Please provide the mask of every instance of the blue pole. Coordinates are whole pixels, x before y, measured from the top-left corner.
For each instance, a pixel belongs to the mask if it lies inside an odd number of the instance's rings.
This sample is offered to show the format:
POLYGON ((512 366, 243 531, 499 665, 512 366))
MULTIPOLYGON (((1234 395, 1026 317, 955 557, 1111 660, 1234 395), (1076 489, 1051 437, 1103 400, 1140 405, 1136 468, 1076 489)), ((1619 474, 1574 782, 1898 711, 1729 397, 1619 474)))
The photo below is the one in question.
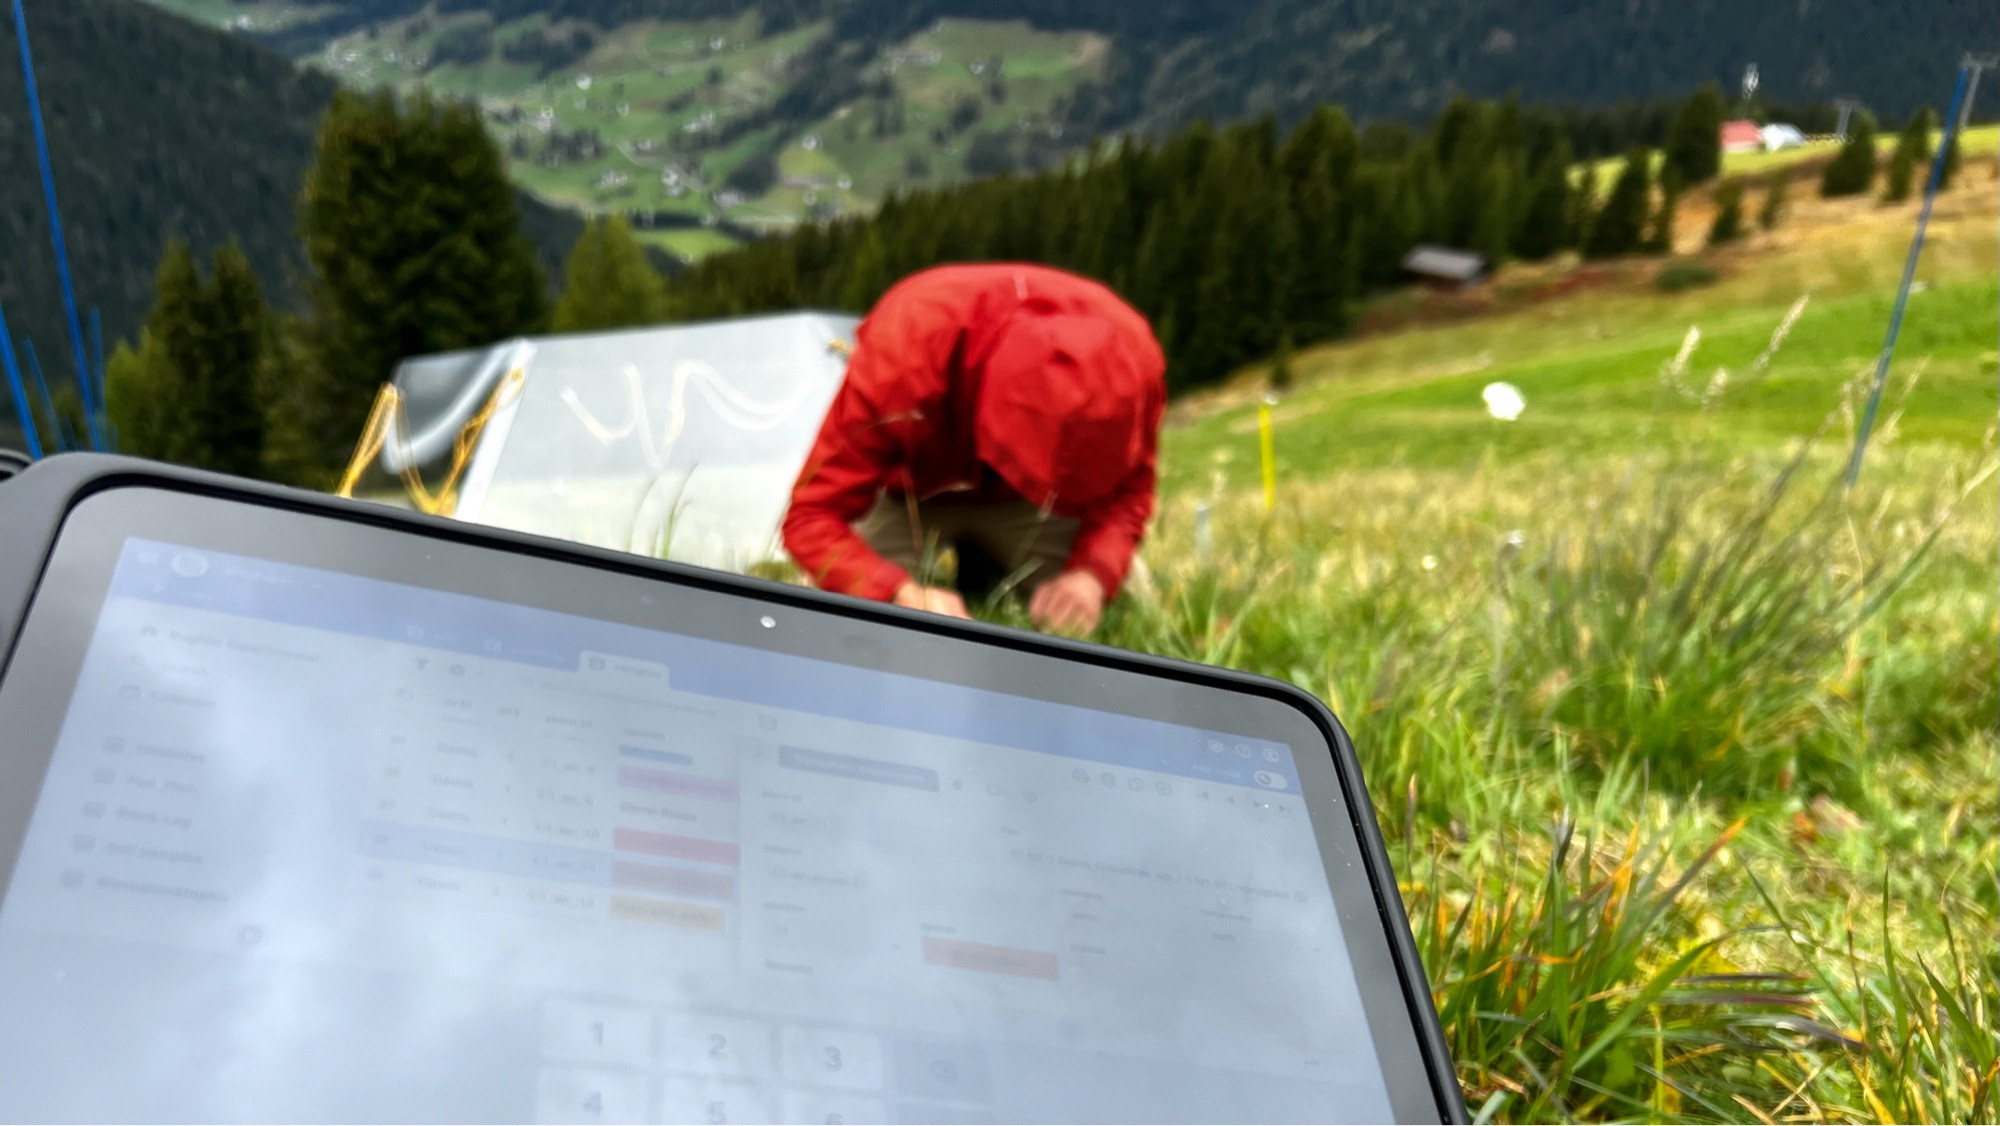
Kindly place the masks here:
POLYGON ((41 175, 72 349, 92 448, 102 449, 97 427, 96 410, 63 231, 59 213, 50 157, 34 73, 23 0, 13 0, 13 12, 21 59, 30 120, 36 143, 41 175))
POLYGON ((67 452, 73 445, 67 427, 58 410, 45 378, 31 339, 24 337, 23 346, 29 369, 39 389, 49 412, 52 429, 51 438, 59 450, 67 452))
POLYGON ((89 316, 92 374, 94 381, 96 401, 103 412, 101 437, 104 441, 103 450, 110 451, 115 449, 116 439, 110 424, 108 398, 105 381, 105 370, 100 313, 99 308, 92 306, 89 316))
POLYGON ((12 345, 10 333, 5 322, 4 311, 0 311, 0 366, 4 366, 9 392, 24 432, 25 439, 30 457, 39 461, 43 454, 34 418, 32 405, 28 397, 12 345))
POLYGON ((1956 133, 1960 106, 1966 90, 1969 67, 1962 65, 1958 75, 1951 104, 1944 121, 1944 130, 1933 163, 1915 234, 1913 238, 1882 350, 1879 355, 1873 384, 1845 475, 1845 482, 1850 488, 1857 481, 1878 409, 1901 326, 1946 159, 1956 133))

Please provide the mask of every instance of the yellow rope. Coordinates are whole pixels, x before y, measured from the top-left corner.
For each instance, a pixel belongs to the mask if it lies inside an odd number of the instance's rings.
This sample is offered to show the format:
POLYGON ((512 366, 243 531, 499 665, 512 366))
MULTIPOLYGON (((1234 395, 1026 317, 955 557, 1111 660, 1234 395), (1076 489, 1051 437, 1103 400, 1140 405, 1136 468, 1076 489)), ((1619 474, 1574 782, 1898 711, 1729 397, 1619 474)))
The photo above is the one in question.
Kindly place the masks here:
POLYGON ((400 408, 400 393, 394 385, 385 383, 379 391, 355 449, 334 495, 344 498, 351 498, 353 489, 367 464, 378 455, 386 439, 388 422, 392 413, 400 408))
MULTIPOLYGON (((429 515, 449 515, 456 512, 458 483, 469 463, 482 431, 496 412, 514 400, 524 383, 525 371, 517 366, 508 372, 479 411, 462 428, 454 440, 450 465, 436 493, 428 489, 412 459, 406 458, 401 477, 413 506, 429 515)), ((383 384, 336 495, 351 498, 353 488, 368 463, 378 456, 387 438, 392 411, 402 433, 409 433, 401 394, 393 384, 383 384)))

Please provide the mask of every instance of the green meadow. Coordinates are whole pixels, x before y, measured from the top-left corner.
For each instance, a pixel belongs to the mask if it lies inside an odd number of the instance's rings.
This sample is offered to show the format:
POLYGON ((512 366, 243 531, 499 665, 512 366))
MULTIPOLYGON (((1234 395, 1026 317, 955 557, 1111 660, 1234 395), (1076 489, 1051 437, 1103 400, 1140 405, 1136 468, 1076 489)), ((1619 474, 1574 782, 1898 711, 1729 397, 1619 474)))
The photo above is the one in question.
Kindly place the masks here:
POLYGON ((2000 1054, 2000 811, 1995 422, 1999 336, 1993 171, 1976 165, 1941 204, 1861 477, 1851 490, 1840 482, 1886 325, 1916 209, 1797 196, 1788 223, 1723 250, 1699 251, 1699 201, 1683 219, 1681 246, 1718 270, 1716 284, 1668 296, 1655 286, 1659 262, 1518 269, 1468 293, 1392 295, 1369 307, 1354 338, 1292 356, 1288 387, 1266 366, 1173 410, 1160 521, 1144 555, 1148 570, 1108 618, 1103 640, 1293 681, 1330 702, 1353 733, 1472 1109, 1485 1120, 1993 1121, 2000 1054), (1256 416, 1272 397, 1276 503, 1264 504, 1256 416), (1511 383, 1527 404, 1511 423, 1488 414, 1482 389, 1511 383))
MULTIPOLYGON (((311 61, 351 85, 418 88, 479 99, 516 181, 547 201, 591 213, 639 211, 727 221, 752 230, 787 228, 804 218, 867 211, 895 186, 966 178, 974 140, 986 134, 1009 139, 1016 162, 1027 158, 1030 133, 1055 143, 1049 133, 1059 99, 1102 71, 1106 41, 1088 32, 1041 32, 1020 21, 941 20, 896 45, 867 75, 893 94, 856 97, 809 121, 776 112, 789 67, 830 33, 825 20, 766 35, 755 16, 690 21, 636 20, 601 33, 587 53, 549 71, 507 60, 501 46, 525 34, 569 31, 538 14, 496 24, 480 13, 429 12, 336 39, 311 61), (446 36, 485 27, 496 47, 478 63, 436 65, 431 56, 446 36), (774 159, 776 182, 756 188, 728 186, 747 161, 774 159), (587 136, 594 142, 558 151, 550 141, 587 136)), ((642 232, 648 240, 690 259, 740 244, 714 227, 661 227, 642 232)), ((223 0, 172 0, 171 8, 218 23, 223 0)), ((278 19, 281 11, 267 2, 250 7, 256 20, 278 19)))

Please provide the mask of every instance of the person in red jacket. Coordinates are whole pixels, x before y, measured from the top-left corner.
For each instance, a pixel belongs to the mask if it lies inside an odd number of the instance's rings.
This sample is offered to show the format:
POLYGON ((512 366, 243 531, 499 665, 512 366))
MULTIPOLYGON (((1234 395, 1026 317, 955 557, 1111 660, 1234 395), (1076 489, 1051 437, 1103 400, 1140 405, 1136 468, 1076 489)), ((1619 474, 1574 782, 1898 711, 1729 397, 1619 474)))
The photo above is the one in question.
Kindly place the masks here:
POLYGON ((1040 628, 1089 633, 1125 577, 1155 504, 1158 434, 1165 402, 1163 355, 1144 317, 1099 283, 1050 268, 1020 263, 943 266, 910 276, 888 290, 861 324, 848 370, 794 488, 782 531, 785 548, 821 588, 965 617, 964 595, 1014 587, 1028 592, 1030 617, 1040 628), (958 557, 957 591, 927 583, 930 560, 946 546, 958 557))

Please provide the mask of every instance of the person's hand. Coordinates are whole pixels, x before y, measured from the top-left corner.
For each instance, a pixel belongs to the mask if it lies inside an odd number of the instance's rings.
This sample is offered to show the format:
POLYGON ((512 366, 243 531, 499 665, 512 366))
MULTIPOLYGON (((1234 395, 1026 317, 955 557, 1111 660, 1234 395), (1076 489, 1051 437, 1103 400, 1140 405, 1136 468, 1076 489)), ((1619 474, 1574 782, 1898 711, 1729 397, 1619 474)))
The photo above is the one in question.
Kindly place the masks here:
POLYGON ((906 581, 894 592, 893 601, 898 606, 938 613, 955 618, 970 618, 963 600, 956 592, 946 589, 921 585, 913 581, 906 581))
POLYGON ((1099 623, 1105 600, 1105 589, 1096 575, 1084 570, 1069 570, 1037 587, 1030 601, 1029 610, 1031 619, 1038 628, 1079 636, 1093 632, 1099 623))

